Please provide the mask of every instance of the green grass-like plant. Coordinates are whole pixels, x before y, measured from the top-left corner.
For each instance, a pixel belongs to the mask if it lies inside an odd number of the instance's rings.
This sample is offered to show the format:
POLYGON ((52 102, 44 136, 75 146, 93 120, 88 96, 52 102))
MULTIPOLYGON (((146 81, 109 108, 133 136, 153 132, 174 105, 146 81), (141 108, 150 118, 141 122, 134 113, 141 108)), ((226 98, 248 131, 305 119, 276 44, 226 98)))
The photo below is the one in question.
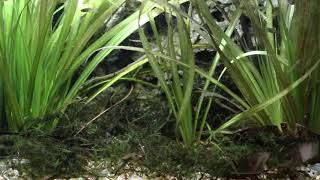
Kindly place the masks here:
POLYGON ((207 108, 203 106, 210 82, 231 95, 237 108, 243 111, 230 119, 217 129, 212 131, 214 135, 243 120, 253 119, 262 125, 275 125, 282 132, 282 124, 286 123, 288 128, 295 133, 297 124, 304 125, 319 133, 318 108, 319 104, 317 79, 319 59, 319 26, 316 22, 320 15, 320 11, 316 8, 320 5, 318 1, 314 0, 307 4, 300 1, 290 4, 285 1, 278 1, 278 7, 274 7, 273 1, 267 1, 265 10, 261 10, 256 0, 240 1, 227 30, 223 31, 212 16, 205 0, 194 0, 190 2, 196 8, 204 25, 202 25, 191 17, 190 13, 182 11, 177 5, 181 1, 169 2, 164 0, 156 2, 169 13, 168 42, 166 48, 161 45, 155 24, 152 28, 156 39, 157 49, 152 48, 142 30, 139 32, 149 61, 159 81, 177 120, 177 124, 185 144, 190 144, 195 141, 196 137, 200 139, 202 132, 205 127, 208 113, 215 98, 222 98, 214 92, 215 96, 208 99, 207 108), (209 44, 207 46, 216 50, 217 54, 213 59, 209 72, 205 72, 195 65, 192 52, 193 46, 190 41, 190 27, 198 31, 202 37, 206 39, 209 44), (230 37, 242 14, 250 18, 255 34, 255 49, 247 52, 230 37), (242 95, 243 99, 232 92, 212 76, 219 61, 222 61, 242 95), (202 90, 203 92, 198 101, 194 115, 192 111, 192 106, 190 100, 195 74, 199 74, 207 80, 202 90), (177 19, 177 39, 173 38, 173 28, 170 22, 172 15, 177 19), (165 71, 163 66, 169 66, 169 72, 172 76, 171 85, 164 79, 165 71), (163 61, 170 61, 164 64, 163 61), (174 44, 177 40, 178 44, 174 44))
POLYGON ((297 1, 293 4, 289 4, 285 1, 278 1, 279 7, 274 7, 271 1, 267 1, 265 12, 260 9, 256 0, 242 1, 239 6, 250 19, 254 30, 257 45, 255 50, 250 52, 243 52, 242 48, 230 39, 219 27, 211 15, 205 1, 201 0, 197 1, 193 1, 207 26, 206 30, 210 36, 211 44, 217 50, 233 80, 241 92, 244 98, 250 107, 243 112, 237 115, 228 121, 214 132, 218 132, 242 120, 252 117, 263 125, 276 125, 281 132, 281 124, 286 123, 291 131, 295 132, 297 123, 308 127, 316 132, 320 132, 318 116, 319 99, 317 82, 319 78, 318 72, 319 56, 317 52, 319 51, 319 24, 317 23, 320 13, 320 11, 314 7, 319 7, 319 1, 313 0, 307 2, 297 1), (226 42, 223 49, 221 47, 221 40, 226 42), (277 17, 278 25, 273 21, 274 17, 277 17))
MULTIPOLYGON (((220 57, 218 55, 214 57, 209 72, 207 72, 201 69, 196 65, 193 50, 202 45, 193 45, 190 39, 190 32, 193 22, 190 18, 192 11, 192 4, 189 5, 188 12, 183 12, 178 5, 183 1, 153 1, 156 2, 166 10, 167 28, 167 38, 165 46, 162 44, 160 35, 156 26, 153 14, 149 14, 149 19, 155 39, 156 48, 153 48, 142 29, 140 29, 140 37, 149 62, 153 70, 155 75, 158 79, 162 89, 166 96, 171 109, 176 120, 176 126, 182 138, 185 145, 189 146, 201 139, 209 111, 213 101, 211 97, 207 103, 207 108, 202 109, 205 97, 204 93, 199 97, 197 105, 194 110, 194 105, 192 102, 192 98, 196 98, 194 92, 196 73, 206 79, 206 83, 202 90, 205 93, 211 83, 222 89, 243 104, 245 104, 245 102, 235 94, 231 92, 228 88, 212 77, 220 57), (176 19, 176 28, 173 24, 173 19, 176 19), (165 79, 166 76, 170 78, 165 79)), ((230 36, 235 28, 236 22, 240 14, 238 11, 234 17, 226 33, 230 36)), ((224 97, 216 95, 219 97, 224 97)))
MULTIPOLYGON (((177 128, 179 128, 183 141, 186 145, 190 145, 194 142, 195 134, 193 131, 192 112, 191 100, 194 80, 195 73, 194 68, 194 59, 193 52, 188 50, 192 49, 192 45, 190 39, 189 33, 189 29, 184 21, 181 16, 177 16, 177 30, 179 34, 179 50, 181 53, 181 57, 179 60, 188 65, 191 68, 185 68, 181 69, 182 77, 180 77, 178 68, 175 62, 161 63, 161 58, 157 57, 150 53, 147 53, 148 60, 155 74, 158 79, 163 90, 167 98, 174 115, 177 121, 177 128), (165 73, 162 68, 163 64, 169 65, 171 70, 172 76, 172 84, 169 85, 167 80, 165 78, 165 73)), ((173 37, 174 31, 170 21, 173 17, 168 17, 168 42, 167 47, 168 56, 173 59, 177 60, 177 54, 175 46, 173 37)), ((149 14, 150 23, 155 36, 157 45, 159 49, 160 53, 165 53, 164 48, 161 43, 160 37, 152 14, 149 14)), ((145 34, 141 28, 140 30, 140 37, 144 47, 147 52, 153 51, 149 43, 145 34)))
POLYGON ((37 128, 43 128, 49 131, 56 126, 57 118, 53 115, 63 112, 69 104, 74 101, 79 91, 91 73, 95 68, 105 57, 109 55, 113 48, 100 48, 107 46, 114 46, 118 45, 138 28, 137 20, 138 18, 138 12, 134 13, 114 26, 110 28, 98 38, 94 39, 94 35, 99 31, 118 9, 127 0, 117 0, 103 1, 94 0, 84 1, 89 4, 83 9, 83 1, 75 0, 69 0, 62 3, 55 0, 50 1, 42 0, 7 0, 0 2, 0 103, 1 118, 11 131, 18 132, 32 127, 37 128), (87 63, 79 76, 75 76, 75 74, 83 63, 87 63))

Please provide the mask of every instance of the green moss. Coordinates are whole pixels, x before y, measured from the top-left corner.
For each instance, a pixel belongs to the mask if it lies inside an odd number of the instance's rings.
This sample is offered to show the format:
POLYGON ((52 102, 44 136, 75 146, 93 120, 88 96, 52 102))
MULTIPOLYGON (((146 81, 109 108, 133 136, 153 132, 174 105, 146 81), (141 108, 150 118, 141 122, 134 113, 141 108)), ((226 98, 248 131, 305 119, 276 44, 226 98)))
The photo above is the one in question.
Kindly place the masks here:
POLYGON ((107 168, 114 173, 121 171, 125 164, 130 164, 135 167, 145 167, 144 172, 150 176, 171 175, 182 178, 187 178, 198 172, 202 172, 217 176, 229 176, 234 173, 238 161, 244 156, 256 152, 272 152, 272 158, 268 161, 268 165, 272 166, 278 163, 279 150, 285 142, 285 137, 280 135, 272 128, 254 128, 230 135, 217 136, 217 142, 209 142, 204 139, 202 143, 195 144, 188 149, 176 140, 174 120, 170 117, 168 108, 161 98, 152 90, 137 87, 128 99, 93 122, 80 133, 74 136, 86 123, 102 111, 122 98, 129 91, 124 86, 117 88, 111 89, 97 99, 85 109, 79 110, 80 105, 74 105, 74 108, 68 110, 68 114, 59 117, 70 119, 66 121, 61 120, 56 130, 50 135, 41 132, 29 134, 15 135, 13 140, 15 149, 11 152, 14 156, 19 153, 19 157, 29 159, 31 163, 18 166, 33 177, 41 178, 45 176, 62 177, 96 176, 103 168, 107 168), (106 166, 87 169, 88 161, 100 162, 104 161, 108 162, 106 166))

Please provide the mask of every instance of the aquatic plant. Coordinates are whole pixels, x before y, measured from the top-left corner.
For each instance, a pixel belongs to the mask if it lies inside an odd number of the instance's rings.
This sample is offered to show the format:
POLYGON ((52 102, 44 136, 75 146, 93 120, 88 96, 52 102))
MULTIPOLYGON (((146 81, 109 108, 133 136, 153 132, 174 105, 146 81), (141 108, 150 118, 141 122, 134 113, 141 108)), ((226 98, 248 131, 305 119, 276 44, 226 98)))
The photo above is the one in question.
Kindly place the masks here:
MULTIPOLYGON (((206 109, 202 110, 205 95, 204 94, 198 98, 198 103, 194 111, 194 107, 192 102, 192 98, 196 98, 194 92, 195 79, 197 74, 205 78, 206 80, 205 86, 201 89, 201 92, 206 92, 211 83, 224 90, 233 97, 239 100, 240 103, 245 104, 237 95, 231 92, 228 88, 212 77, 219 60, 219 56, 214 57, 211 69, 207 73, 196 65, 193 50, 203 46, 192 44, 190 34, 193 22, 190 18, 192 11, 192 4, 189 4, 188 12, 183 12, 179 6, 183 1, 156 1, 160 5, 165 9, 167 24, 167 35, 166 44, 161 43, 161 37, 156 26, 156 23, 153 14, 149 13, 149 19, 155 39, 156 48, 153 49, 142 28, 139 31, 141 40, 149 62, 153 70, 155 75, 158 79, 162 89, 166 96, 171 109, 176 120, 176 126, 178 131, 182 138, 185 145, 189 146, 198 140, 200 140, 203 134, 203 130, 206 124, 206 120, 213 100, 210 98, 206 109), (174 18, 176 21, 176 29, 173 25, 174 18)), ((239 15, 232 20, 232 21, 226 33, 230 36, 234 29, 239 15)), ((215 93, 215 96, 222 97, 216 94, 215 93)))
MULTIPOLYGON (((157 77, 158 78, 162 88, 165 93, 171 108, 176 119, 177 127, 180 131, 183 141, 186 145, 190 145, 194 142, 195 135, 193 127, 192 114, 192 107, 191 100, 195 74, 194 65, 195 64, 194 59, 193 52, 189 51, 192 47, 189 34, 189 28, 183 20, 181 16, 177 16, 177 25, 179 36, 180 45, 179 43, 181 56, 179 60, 188 65, 191 68, 181 68, 182 73, 182 77, 180 77, 177 66, 175 62, 168 63, 171 69, 172 77, 172 85, 168 85, 168 83, 165 79, 165 73, 161 67, 162 65, 158 62, 162 59, 154 57, 152 54, 147 54, 149 62, 157 77)), ((176 60, 177 53, 175 47, 173 39, 173 34, 174 32, 172 27, 171 22, 169 22, 168 29, 168 47, 167 51, 170 57, 176 60)), ((164 53, 163 48, 164 48, 161 44, 160 38, 152 15, 150 15, 150 22, 152 26, 153 31, 157 40, 157 44, 159 48, 161 53, 164 53)), ((140 28, 140 36, 144 46, 147 51, 151 51, 152 50, 143 31, 140 28)), ((167 18, 171 21, 171 16, 167 18)))
POLYGON ((114 46, 120 43, 138 28, 136 24, 137 15, 132 15, 110 28, 98 38, 94 39, 94 35, 110 20, 112 16, 125 2, 125 0, 106 1, 94 1, 94 6, 90 6, 90 1, 69 0, 62 3, 58 1, 30 0, 9 0, 0 2, 0 108, 2 124, 7 124, 10 130, 16 132, 31 128, 45 129, 49 131, 55 127, 58 121, 56 115, 64 111, 68 105, 74 101, 80 89, 96 66, 113 50, 112 48, 100 49, 104 46, 114 46), (81 72, 79 76, 75 76, 75 74, 83 63, 87 64, 81 72), (86 7, 83 7, 83 2, 88 3, 86 7))
POLYGON ((320 1, 312 0, 307 3, 300 1, 296 1, 295 4, 290 4, 286 1, 278 1, 275 5, 270 1, 266 1, 266 11, 260 9, 256 0, 242 1, 239 6, 250 19, 255 35, 256 48, 248 52, 243 52, 242 47, 233 42, 219 27, 211 15, 207 5, 203 0, 198 1, 193 1, 207 26, 206 30, 210 37, 209 41, 213 47, 217 50, 233 80, 236 84, 250 108, 246 108, 243 112, 233 117, 214 132, 218 132, 242 120, 253 118, 262 125, 276 125, 281 132, 281 124, 285 122, 290 130, 295 131, 297 123, 308 127, 316 132, 320 131, 318 118, 319 112, 319 92, 317 82, 319 78, 318 72, 319 56, 317 52, 319 51, 319 26, 317 22, 320 15, 320 11, 316 8, 320 5, 320 1), (225 45, 221 48, 221 40, 226 41, 225 45), (273 6, 278 4, 278 8, 273 6))
POLYGON ((279 131, 283 131, 281 124, 286 123, 288 128, 294 133, 298 124, 304 125, 317 132, 320 131, 318 117, 319 111, 317 110, 319 105, 317 84, 319 57, 317 51, 319 51, 319 28, 316 21, 320 14, 318 8, 319 2, 314 0, 307 4, 300 1, 293 4, 283 1, 274 2, 266 1, 266 10, 259 8, 258 1, 254 0, 240 2, 230 21, 230 25, 226 32, 222 30, 216 22, 204 0, 194 0, 190 6, 189 12, 185 12, 177 5, 180 1, 171 2, 165 1, 156 1, 160 6, 164 7, 169 15, 168 22, 168 43, 165 48, 160 42, 160 38, 154 25, 152 26, 158 48, 152 48, 142 30, 140 30, 140 35, 150 63, 165 93, 174 114, 177 120, 177 124, 185 144, 190 144, 195 141, 197 135, 199 139, 206 124, 206 119, 212 103, 217 98, 223 98, 214 91, 207 104, 207 108, 202 109, 210 82, 233 97, 232 103, 242 112, 229 119, 217 129, 213 129, 207 126, 213 135, 221 132, 233 125, 245 120, 252 119, 263 125, 273 125, 278 127, 279 131), (217 53, 213 60, 209 71, 205 72, 195 65, 192 51, 195 46, 190 43, 190 28, 196 30, 208 43, 207 48, 215 49, 217 53), (255 49, 247 51, 230 37, 242 14, 249 16, 255 35, 255 49), (212 76, 219 61, 223 62, 227 70, 241 93, 242 98, 232 92, 212 76), (195 117, 192 113, 192 105, 190 101, 195 74, 198 74, 207 79, 196 107, 195 117), (196 8, 204 25, 191 18, 191 5, 196 8), (170 19, 173 15, 177 21, 177 35, 175 40, 170 19), (165 71, 173 76, 169 84, 165 78, 165 71), (161 63, 168 60, 170 63, 161 63), (178 51, 174 46, 179 47, 178 51), (164 72, 164 67, 168 67, 164 72))

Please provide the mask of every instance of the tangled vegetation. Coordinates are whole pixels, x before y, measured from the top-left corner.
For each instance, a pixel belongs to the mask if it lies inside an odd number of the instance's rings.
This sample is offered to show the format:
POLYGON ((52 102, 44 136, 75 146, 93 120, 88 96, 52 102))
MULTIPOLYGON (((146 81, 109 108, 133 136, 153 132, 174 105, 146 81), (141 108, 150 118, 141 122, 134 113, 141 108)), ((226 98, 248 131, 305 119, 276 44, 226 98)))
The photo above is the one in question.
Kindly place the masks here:
POLYGON ((300 1, 265 0, 263 5, 259 0, 231 1, 234 9, 226 13, 216 0, 212 4, 205 0, 145 0, 141 1, 123 0, 80 0, 58 1, 32 0, 8 0, 0 2, 0 107, 2 154, 11 158, 26 159, 26 163, 18 164, 18 168, 34 178, 48 178, 86 176, 115 176, 131 169, 150 176, 169 175, 187 179, 200 172, 216 176, 232 177, 262 174, 269 167, 276 168, 279 176, 288 172, 295 166, 319 159, 319 143, 317 134, 320 130, 319 112, 319 74, 320 26, 317 22, 320 16, 320 0, 311 0, 307 3, 300 1), (133 61, 96 77, 94 71, 105 62, 110 63, 115 56, 124 53, 121 58, 128 56, 128 51, 132 52, 133 61), (228 20, 224 29, 213 12, 212 7, 228 20), (205 63, 199 60, 196 53, 209 50, 205 63), (135 9, 119 16, 123 9, 130 6, 135 9), (241 23, 242 18, 247 18, 247 29, 241 23), (307 153, 304 146, 312 149, 307 153), (244 30, 253 29, 250 33, 244 30))

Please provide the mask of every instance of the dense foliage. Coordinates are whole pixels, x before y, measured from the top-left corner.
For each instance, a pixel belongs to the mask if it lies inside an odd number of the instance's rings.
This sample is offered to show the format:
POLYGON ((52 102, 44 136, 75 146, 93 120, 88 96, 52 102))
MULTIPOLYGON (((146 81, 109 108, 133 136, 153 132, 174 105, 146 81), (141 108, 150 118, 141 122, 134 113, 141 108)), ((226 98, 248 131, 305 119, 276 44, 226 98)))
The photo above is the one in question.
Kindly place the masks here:
MULTIPOLYGON (((16 145, 19 151, 32 152, 36 156, 46 147, 47 143, 36 146, 35 151, 31 150, 33 146, 24 137, 35 137, 50 134, 50 139, 43 138, 43 141, 55 142, 66 137, 75 149, 63 144, 53 151, 52 160, 60 156, 59 148, 66 150, 63 163, 82 150, 83 146, 94 144, 97 133, 85 136, 90 131, 104 133, 95 148, 87 148, 85 152, 100 153, 106 149, 103 139, 109 137, 106 125, 111 126, 112 122, 99 126, 105 129, 88 128, 106 112, 127 99, 134 90, 133 85, 125 97, 97 113, 93 119, 72 119, 60 116, 69 111, 70 105, 78 106, 77 97, 84 96, 81 107, 88 105, 94 99, 117 82, 124 80, 133 81, 138 84, 160 89, 165 97, 170 113, 164 110, 170 120, 171 116, 175 119, 174 123, 163 122, 152 115, 148 118, 157 121, 156 126, 150 136, 150 142, 161 144, 163 140, 170 144, 162 148, 168 156, 179 158, 184 155, 188 158, 194 155, 203 157, 206 152, 217 155, 218 163, 236 169, 233 160, 225 164, 224 152, 218 145, 219 139, 225 139, 224 134, 234 134, 230 131, 249 121, 261 126, 273 126, 281 133, 295 134, 299 128, 303 126, 316 133, 320 133, 320 100, 319 77, 320 25, 318 21, 320 17, 320 0, 315 0, 290 2, 286 0, 266 0, 263 6, 259 0, 233 1, 235 9, 227 14, 228 24, 226 28, 221 27, 211 11, 210 3, 205 0, 144 0, 138 3, 139 8, 114 23, 112 18, 131 0, 70 0, 66 1, 28 0, 0 0, 0 110, 1 130, 8 130, 18 136, 16 145), (139 58, 114 73, 88 80, 97 66, 110 55, 114 49, 139 52, 139 58), (240 27, 239 22, 242 17, 246 17, 253 32, 250 37, 251 48, 239 41, 242 37, 238 35, 240 27), (201 66, 194 53, 199 50, 209 50, 214 53, 206 67, 201 66), (228 110, 232 116, 220 122, 213 121, 218 106, 228 110), (121 43, 134 33, 139 38, 134 46, 126 46, 121 43), (235 88, 229 86, 221 81, 226 76, 230 76, 235 88), (158 15, 164 16, 164 25, 158 26, 158 15), (171 144, 172 133, 181 144, 171 144), (170 152, 170 146, 181 152, 180 156, 170 152), (194 41, 193 34, 199 34, 201 42, 194 41), (198 152, 194 145, 200 144, 204 140, 207 144, 201 145, 198 152), (171 132, 163 131, 164 125, 168 125, 171 132), (72 131, 65 130, 65 125, 72 127, 72 131), (145 23, 150 26, 147 33, 145 23), (81 143, 78 150, 77 143, 81 143)), ((125 153, 127 147, 141 148, 146 157, 155 156, 153 147, 146 143, 142 132, 134 131, 133 136, 139 136, 139 140, 119 133, 119 137, 131 139, 122 147, 124 140, 117 140, 125 153), (144 151, 144 146, 148 147, 150 152, 144 151)), ((233 146, 239 147, 233 143, 219 143, 234 151, 233 146)), ((188 168, 196 166, 197 158, 190 158, 191 164, 188 168)), ((131 110, 125 110, 129 117, 138 119, 131 110)), ((203 161, 206 170, 215 162, 203 161)), ((143 163, 153 167, 152 161, 148 161, 143 163)), ((131 131, 130 126, 126 126, 126 132, 131 131)), ((112 119, 121 121, 113 114, 112 119)), ((236 160, 242 155, 235 155, 236 160)), ((145 118, 143 124, 147 124, 145 118)))
MULTIPOLYGON (((0 90, 0 103, 1 119, 4 125, 8 125, 9 130, 16 132, 26 130, 32 127, 43 129, 49 132, 56 126, 58 119, 57 114, 63 113, 68 105, 73 103, 78 93, 95 67, 114 49, 101 47, 112 47, 119 44, 138 28, 138 12, 134 13, 115 25, 109 27, 97 38, 95 34, 101 32, 106 23, 112 20, 113 14, 127 1, 123 0, 111 1, 85 1, 71 0, 64 3, 57 1, 29 0, 10 0, 0 2, 0 77, 1 81, 0 90), (84 62, 86 66, 81 70, 80 75, 75 76, 84 62)), ((146 12, 153 10, 152 6, 147 8, 146 12)), ((136 68, 135 64, 132 69, 136 68)), ((127 74, 129 71, 121 75, 127 74)))

